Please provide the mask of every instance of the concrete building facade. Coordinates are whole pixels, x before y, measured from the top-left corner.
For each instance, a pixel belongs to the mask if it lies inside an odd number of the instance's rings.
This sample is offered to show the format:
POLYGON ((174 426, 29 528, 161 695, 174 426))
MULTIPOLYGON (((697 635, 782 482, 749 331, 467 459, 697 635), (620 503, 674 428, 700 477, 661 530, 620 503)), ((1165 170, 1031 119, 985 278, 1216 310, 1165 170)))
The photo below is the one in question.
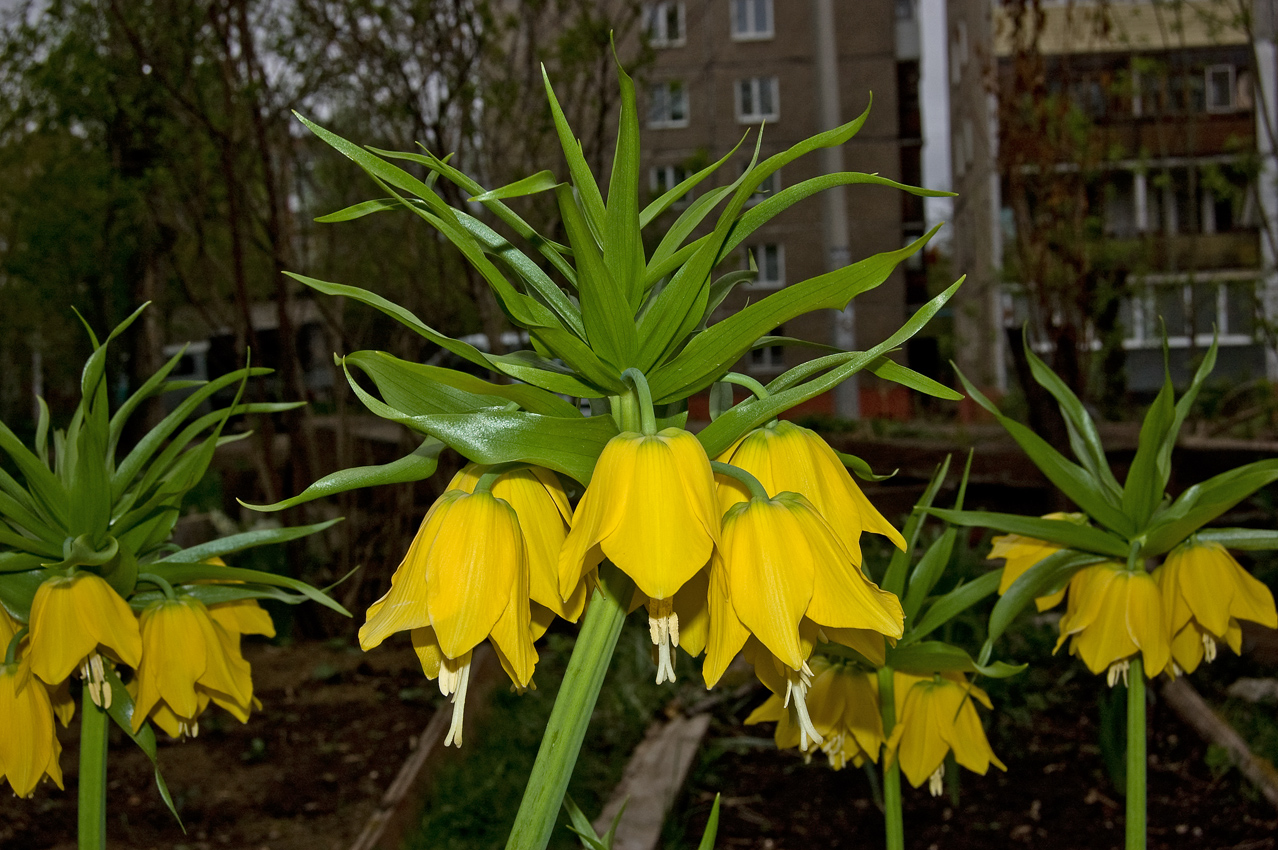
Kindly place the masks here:
MULTIPOLYGON (((749 138, 717 175, 697 188, 698 195, 736 179, 748 165, 762 124, 761 160, 858 115, 874 100, 866 125, 847 145, 806 156, 782 168, 760 191, 759 198, 824 173, 843 170, 873 173, 908 183, 920 182, 919 60, 918 25, 913 1, 853 3, 830 0, 682 0, 644 4, 645 25, 655 58, 641 79, 640 108, 646 111, 642 137, 643 163, 652 197, 731 150, 749 132, 749 138)), ((754 284, 739 287, 720 309, 728 313, 769 293, 878 252, 895 249, 924 231, 921 200, 883 187, 855 186, 833 189, 798 203, 760 228, 748 241, 761 274, 754 284)), ((798 318, 776 333, 860 350, 879 342, 904 322, 909 304, 926 300, 920 256, 912 266, 899 268, 881 287, 858 297, 847 313, 827 311, 798 318)), ((908 415, 908 396, 896 386, 878 386, 870 377, 836 395, 817 400, 816 410, 843 415, 908 415)), ((813 355, 809 349, 775 347, 754 350, 737 368, 765 381, 813 355)))

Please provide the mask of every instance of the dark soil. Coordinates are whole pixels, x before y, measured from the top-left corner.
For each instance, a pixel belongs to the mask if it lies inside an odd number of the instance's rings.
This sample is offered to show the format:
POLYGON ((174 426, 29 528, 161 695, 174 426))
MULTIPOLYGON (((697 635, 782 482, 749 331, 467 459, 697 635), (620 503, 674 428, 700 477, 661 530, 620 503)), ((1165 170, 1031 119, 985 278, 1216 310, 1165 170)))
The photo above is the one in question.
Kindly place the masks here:
MULTIPOLYGON (((982 711, 993 747, 1008 767, 1006 774, 993 767, 984 778, 961 769, 957 806, 948 792, 937 799, 903 781, 906 846, 910 850, 969 850, 1012 847, 1115 850, 1124 844, 1125 800, 1107 773, 1100 731, 1103 713, 1096 696, 1106 685, 1071 658, 1020 655, 1037 663, 1022 676, 1003 682, 982 681, 995 701, 995 712, 982 711)), ((724 711, 711 731, 712 739, 667 825, 667 848, 697 846, 716 790, 723 794, 717 848, 882 848, 885 828, 863 769, 830 770, 822 755, 807 765, 795 751, 778 752, 771 744, 772 724, 746 727, 739 723, 766 694, 760 693, 724 711)), ((1148 834, 1150 850, 1229 848, 1236 850, 1274 850, 1278 845, 1278 812, 1157 698, 1149 710, 1148 834)), ((1276 675, 1278 667, 1222 657, 1215 669, 1190 679, 1208 698, 1216 696, 1221 682, 1235 675, 1276 675)), ((1275 717, 1272 705, 1260 708, 1275 717)))
MULTIPOLYGON (((160 734, 160 766, 186 829, 185 836, 157 792, 149 762, 134 745, 114 728, 108 766, 108 847, 113 848, 243 848, 247 850, 326 850, 350 847, 431 716, 438 692, 423 676, 412 649, 388 647, 366 655, 356 650, 314 643, 277 647, 260 644, 245 645, 262 708, 244 725, 214 707, 201 717, 198 737, 181 743, 160 734)), ((74 850, 76 829, 77 720, 60 732, 65 792, 46 781, 28 801, 0 793, 0 848, 7 850, 74 850)))

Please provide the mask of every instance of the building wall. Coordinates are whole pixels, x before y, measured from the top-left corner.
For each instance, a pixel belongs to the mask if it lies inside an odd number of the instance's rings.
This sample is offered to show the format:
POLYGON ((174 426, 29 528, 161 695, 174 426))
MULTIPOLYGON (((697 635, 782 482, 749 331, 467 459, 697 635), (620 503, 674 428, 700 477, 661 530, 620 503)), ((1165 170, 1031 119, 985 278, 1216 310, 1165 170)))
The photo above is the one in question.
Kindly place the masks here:
MULTIPOLYGON (((646 118, 653 86, 682 80, 687 90, 688 115, 685 127, 654 127, 645 122, 642 138, 645 171, 679 165, 689 174, 724 155, 749 131, 749 138, 719 173, 696 188, 697 197, 738 177, 753 153, 758 122, 737 120, 737 84, 741 79, 776 76, 779 114, 762 130, 761 160, 828 128, 821 122, 816 20, 817 0, 774 0, 772 37, 740 40, 732 35, 732 3, 727 0, 686 0, 683 5, 685 30, 682 44, 654 47, 655 59, 640 81, 640 108, 646 118)), ((842 148, 843 169, 900 178, 901 150, 897 95, 896 14, 893 3, 850 3, 833 1, 839 122, 850 121, 867 108, 873 91, 873 107, 862 131, 842 148)), ((819 194, 798 203, 759 229, 748 242, 782 246, 785 284, 792 284, 824 273, 832 267, 824 228, 826 203, 819 194)), ((903 245, 901 193, 881 187, 855 186, 838 193, 846 221, 847 254, 852 262, 903 245)), ((898 269, 883 285, 855 300, 855 347, 871 347, 899 327, 905 319, 905 272, 898 269)), ((737 368, 765 380, 813 355, 810 350, 791 347, 774 359, 772 352, 744 359, 737 368)), ((836 313, 826 310, 794 320, 784 328, 784 334, 832 344, 837 336, 836 313)), ((822 153, 816 151, 781 168, 778 190, 824 173, 822 153)), ((763 288, 739 287, 720 310, 734 311, 767 293, 763 288)), ((833 398, 823 405, 833 411, 833 398)))

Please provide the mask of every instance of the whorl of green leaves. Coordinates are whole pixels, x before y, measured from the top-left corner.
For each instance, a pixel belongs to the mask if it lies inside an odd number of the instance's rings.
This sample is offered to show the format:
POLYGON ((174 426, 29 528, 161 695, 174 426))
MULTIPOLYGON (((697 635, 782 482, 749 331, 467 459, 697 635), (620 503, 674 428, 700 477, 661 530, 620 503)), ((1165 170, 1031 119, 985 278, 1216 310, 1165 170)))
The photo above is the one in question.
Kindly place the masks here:
MULTIPOLYGON (((318 219, 327 222, 345 221, 388 210, 409 211, 447 238, 487 282, 509 321, 527 333, 533 349, 495 356, 439 331, 398 305, 362 288, 293 276, 320 292, 345 296, 385 313, 454 355, 519 383, 499 386, 453 372, 401 361, 380 352, 359 352, 338 359, 345 370, 355 366, 370 378, 381 398, 374 397, 351 379, 352 388, 375 414, 405 425, 426 439, 412 460, 333 475, 271 510, 348 489, 430 475, 440 442, 478 463, 524 462, 542 465, 587 484, 601 448, 618 430, 611 416, 584 416, 561 397, 600 400, 626 393, 621 376, 630 367, 646 376, 661 426, 684 423, 688 398, 718 382, 751 348, 800 342, 768 336, 775 327, 812 310, 845 308, 853 297, 881 285, 899 263, 921 249, 931 233, 912 244, 788 286, 711 325, 712 314, 735 286, 753 279, 754 270, 737 270, 734 253, 755 230, 797 202, 834 185, 881 184, 926 197, 945 194, 902 185, 876 175, 848 172, 805 180, 751 206, 748 202, 765 179, 800 156, 847 142, 862 128, 868 113, 759 162, 758 144, 749 168, 737 180, 708 191, 687 206, 659 238, 644 238, 674 202, 714 173, 731 153, 639 208, 639 119, 633 82, 619 66, 621 90, 618 136, 605 199, 548 81, 545 86, 556 132, 568 164, 569 182, 561 183, 547 170, 491 191, 431 152, 403 153, 360 147, 298 116, 316 135, 365 170, 389 197, 362 203, 318 219), (541 235, 504 202, 511 198, 552 191, 568 244, 541 235), (433 187, 440 179, 451 183, 484 208, 491 219, 524 244, 523 249, 466 210, 448 205, 433 187), (428 172, 419 178, 395 162, 410 163, 428 172)), ((957 283, 928 304, 900 330, 868 352, 835 352, 790 370, 771 382, 767 399, 751 399, 725 411, 700 436, 711 456, 731 444, 739 435, 863 370, 940 397, 959 398, 953 391, 886 358, 951 298, 957 283)), ((608 406, 597 400, 590 407, 596 414, 608 406)))
MULTIPOLYGON (((960 373, 967 393, 999 421, 1045 476, 1086 514, 1090 523, 978 511, 932 509, 932 513, 950 522, 1041 539, 1064 547, 1024 572, 1000 598, 992 613, 982 659, 988 658, 993 642, 1004 632, 1015 616, 1035 599, 1061 590, 1080 569, 1106 559, 1138 563, 1164 554, 1264 486, 1278 480, 1278 458, 1246 464, 1189 487, 1173 500, 1166 491, 1171 477, 1171 456, 1182 425, 1217 359, 1217 340, 1213 340, 1184 394, 1176 401, 1169 371, 1141 426, 1137 448, 1124 483, 1120 484, 1111 469, 1095 423, 1075 394, 1026 344, 1025 352, 1034 379, 1054 396, 1064 419, 1075 462, 1067 458, 1028 428, 1006 416, 960 373)), ((1248 529, 1211 529, 1198 535, 1240 549, 1278 549, 1278 533, 1248 529)))
POLYGON ((105 373, 107 346, 139 316, 143 305, 100 342, 86 325, 94 349, 82 371, 81 400, 65 430, 51 430, 49 410, 41 399, 34 448, 28 449, 7 426, 0 422, 0 446, 20 473, 21 481, 0 469, 0 604, 25 623, 37 587, 50 577, 77 568, 95 571, 137 609, 159 595, 155 590, 136 594, 139 571, 156 575, 175 585, 193 582, 234 582, 230 584, 199 584, 183 589, 211 603, 243 598, 272 598, 292 603, 310 599, 345 614, 343 607, 306 583, 284 576, 208 564, 203 561, 254 547, 296 539, 332 525, 334 521, 307 526, 253 531, 182 549, 169 541, 184 497, 205 475, 217 447, 248 435, 224 435, 224 428, 231 415, 269 414, 294 408, 298 404, 246 403, 240 401, 247 378, 271 371, 258 367, 240 369, 208 382, 167 380, 185 352, 180 350, 111 414, 105 373), (147 400, 178 390, 189 393, 121 459, 118 454, 126 422, 147 400), (220 391, 233 387, 236 393, 231 405, 204 414, 198 411, 220 391))

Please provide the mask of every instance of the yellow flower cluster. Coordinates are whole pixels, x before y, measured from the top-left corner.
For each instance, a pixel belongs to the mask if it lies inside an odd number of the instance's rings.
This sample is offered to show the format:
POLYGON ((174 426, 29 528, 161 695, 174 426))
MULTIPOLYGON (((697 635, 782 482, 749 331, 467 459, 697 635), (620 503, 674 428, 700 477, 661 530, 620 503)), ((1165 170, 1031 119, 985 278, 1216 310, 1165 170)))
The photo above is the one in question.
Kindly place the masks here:
MULTIPOLYGON (((241 654, 239 637, 246 632, 274 636, 270 616, 254 600, 245 599, 208 606, 180 592, 147 606, 138 617, 104 579, 81 569, 68 576, 49 579, 38 587, 30 611, 29 632, 18 641, 12 662, 0 665, 0 728, 26 730, 25 734, 0 735, 0 776, 7 778, 17 796, 29 796, 44 775, 62 787, 59 757, 61 749, 54 732, 54 716, 67 725, 75 708, 69 694, 69 677, 78 670, 93 701, 106 710, 113 703, 110 664, 126 664, 135 672, 126 686, 135 703, 132 720, 135 733, 148 718, 174 737, 197 734, 197 719, 211 700, 244 722, 255 705, 249 666, 241 654)), ((0 647, 10 647, 21 627, 0 608, 0 647)))
POLYGON ((757 667, 778 671, 803 734, 819 744, 823 739, 806 713, 804 697, 814 680, 808 661, 818 641, 835 641, 882 660, 885 640, 902 636, 903 614, 898 598, 874 585, 861 571, 860 533, 883 533, 903 548, 905 540, 870 504, 836 455, 815 433, 787 422, 775 422, 745 435, 719 458, 756 478, 766 494, 753 493, 734 478, 715 474, 700 442, 689 432, 672 427, 650 435, 624 431, 604 446, 592 479, 572 513, 559 480, 549 470, 520 466, 508 471, 471 465, 458 474, 427 514, 386 595, 371 606, 360 634, 361 647, 371 649, 395 631, 409 630, 427 676, 439 679, 442 693, 453 697, 453 725, 447 742, 460 744, 466 683, 474 647, 488 637, 516 687, 528 687, 537 655, 533 645, 556 615, 575 622, 584 608, 586 590, 605 557, 636 582, 634 605, 646 605, 657 661, 657 682, 674 679, 673 647, 705 658, 706 685, 714 685, 734 656, 751 642, 757 667))
POLYGON ((849 763, 859 767, 867 760, 876 763, 884 746, 889 759, 898 759, 907 778, 915 788, 927 780, 932 795, 941 793, 946 753, 953 751, 959 764, 983 776, 991 764, 1007 770, 991 749, 972 700, 991 708, 987 694, 957 673, 925 676, 893 671, 894 706, 896 723, 888 737, 884 733, 877 674, 844 661, 816 656, 811 661, 812 683, 807 695, 809 717, 824 740, 818 744, 807 738, 786 707, 784 696, 776 692, 747 718, 746 723, 776 722, 775 740, 778 748, 798 748, 808 759, 819 747, 836 771, 849 763))
MULTIPOLYGON (((1191 538, 1172 550, 1154 571, 1132 570, 1117 561, 1100 562, 1077 571, 1063 590, 1036 600, 1041 611, 1067 600, 1066 612, 1061 618, 1057 650, 1069 639, 1071 653, 1081 658, 1095 675, 1106 670, 1110 686, 1126 676, 1131 658, 1140 653, 1147 675, 1192 673, 1203 660, 1214 660, 1219 642, 1225 642, 1236 653, 1241 650, 1241 620, 1249 620, 1271 628, 1278 626, 1278 614, 1270 589, 1247 573, 1220 543, 1191 538)), ((1004 592, 1023 572, 1062 547, 1019 535, 996 536, 991 557, 1007 559, 999 592, 1004 592)))

